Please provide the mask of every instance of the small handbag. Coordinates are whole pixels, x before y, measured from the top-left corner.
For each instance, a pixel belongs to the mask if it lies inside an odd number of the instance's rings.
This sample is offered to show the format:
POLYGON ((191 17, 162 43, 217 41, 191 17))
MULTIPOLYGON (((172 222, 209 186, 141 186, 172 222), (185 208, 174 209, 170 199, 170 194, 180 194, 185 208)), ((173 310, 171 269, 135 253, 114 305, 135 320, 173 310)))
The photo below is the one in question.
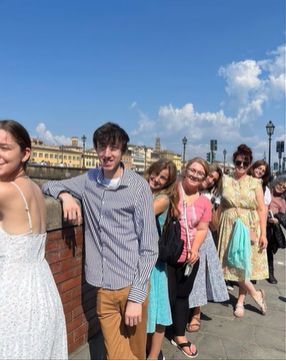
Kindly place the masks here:
POLYGON ((283 226, 283 225, 279 223, 273 225, 273 234, 274 242, 276 243, 277 247, 282 249, 286 248, 286 230, 283 226))

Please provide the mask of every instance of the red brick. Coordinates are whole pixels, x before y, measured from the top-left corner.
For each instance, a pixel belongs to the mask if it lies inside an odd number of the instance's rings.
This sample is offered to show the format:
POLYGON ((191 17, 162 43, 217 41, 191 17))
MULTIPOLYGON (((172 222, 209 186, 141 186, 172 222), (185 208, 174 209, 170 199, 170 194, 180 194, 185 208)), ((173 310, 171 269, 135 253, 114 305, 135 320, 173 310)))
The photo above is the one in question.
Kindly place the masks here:
POLYGON ((79 274, 74 272, 74 268, 70 268, 55 275, 54 278, 57 284, 61 283, 62 282, 70 279, 79 274))
POLYGON ((78 339, 72 343, 73 344, 68 345, 68 351, 69 355, 71 353, 84 343, 84 341, 83 337, 82 337, 78 339))
POLYGON ((62 232, 61 230, 57 230, 55 231, 51 231, 47 232, 47 241, 58 239, 62 239, 62 232))
POLYGON ((81 293, 81 289, 82 287, 80 286, 78 286, 73 289, 72 290, 72 297, 74 298, 80 295, 81 295, 82 291, 81 293))
POLYGON ((58 287, 60 291, 60 293, 63 293, 71 289, 76 287, 81 284, 81 277, 80 275, 78 276, 63 282, 58 285, 58 287))
POLYGON ((72 311, 65 313, 66 324, 70 323, 73 319, 72 315, 72 311))
POLYGON ((67 324, 67 332, 68 334, 73 331, 78 327, 81 326, 82 322, 82 317, 80 316, 71 322, 67 324))
POLYGON ((62 270, 63 270, 74 267, 75 265, 80 264, 82 263, 82 259, 81 255, 76 255, 75 257, 71 256, 73 257, 63 260, 61 260, 61 266, 62 270))
POLYGON ((74 339, 74 333, 73 332, 67 335, 67 337, 68 345, 72 343, 73 343, 74 339))
POLYGON ((76 307, 72 310, 72 314, 73 318, 75 318, 79 316, 80 315, 84 315, 83 309, 82 305, 80 305, 76 307))
POLYGON ((61 294, 60 295, 61 299, 63 304, 71 300, 72 298, 72 294, 71 290, 68 291, 61 294))
POLYGON ((60 272, 61 272, 61 263, 59 262, 55 262, 57 263, 50 264, 50 267, 53 274, 54 275, 60 272))
POLYGON ((74 309, 78 306, 81 305, 81 298, 80 296, 68 302, 63 305, 64 309, 64 312, 68 312, 74 309))
POLYGON ((76 340, 80 337, 83 337, 86 332, 87 334, 89 327, 89 326, 87 322, 86 322, 81 325, 81 326, 74 330, 74 340, 76 340))

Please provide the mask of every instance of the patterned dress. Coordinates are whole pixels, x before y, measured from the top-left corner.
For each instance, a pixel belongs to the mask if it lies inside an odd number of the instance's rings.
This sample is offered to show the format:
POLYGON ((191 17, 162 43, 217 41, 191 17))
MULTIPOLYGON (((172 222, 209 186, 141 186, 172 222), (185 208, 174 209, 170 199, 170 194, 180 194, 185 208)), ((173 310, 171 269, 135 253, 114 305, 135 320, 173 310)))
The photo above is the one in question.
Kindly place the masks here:
POLYGON ((227 262, 227 256, 228 248, 236 218, 239 217, 245 226, 255 229, 256 233, 256 241, 254 245, 251 245, 252 254, 251 259, 252 268, 251 279, 260 280, 268 278, 268 267, 266 250, 260 249, 258 242, 260 235, 260 225, 259 216, 257 211, 256 192, 261 186, 261 180, 247 176, 241 180, 237 180, 232 176, 223 175, 223 189, 222 196, 223 196, 221 204, 222 208, 219 227, 219 235, 218 246, 219 258, 222 265, 223 274, 226 280, 239 281, 245 280, 245 271, 234 268, 229 268, 227 262))
POLYGON ((189 297, 189 308, 191 308, 205 305, 209 301, 219 302, 223 302, 229 299, 229 295, 226 286, 214 241, 210 229, 208 229, 207 235, 205 239, 201 245, 199 251, 200 259, 199 268, 195 280, 192 291, 189 297))
MULTIPOLYGON (((161 325, 168 326, 172 324, 172 319, 170 306, 168 293, 167 270, 167 264, 159 260, 158 259, 151 273, 150 281, 149 302, 148 308, 147 329, 147 333, 154 333, 157 324, 161 325)), ((162 229, 166 219, 169 207, 168 206, 165 212, 158 217, 159 223, 162 229)), ((161 194, 155 196, 154 199, 158 197, 164 197, 169 198, 165 195, 161 194)), ((158 239, 158 233, 157 236, 158 239)))

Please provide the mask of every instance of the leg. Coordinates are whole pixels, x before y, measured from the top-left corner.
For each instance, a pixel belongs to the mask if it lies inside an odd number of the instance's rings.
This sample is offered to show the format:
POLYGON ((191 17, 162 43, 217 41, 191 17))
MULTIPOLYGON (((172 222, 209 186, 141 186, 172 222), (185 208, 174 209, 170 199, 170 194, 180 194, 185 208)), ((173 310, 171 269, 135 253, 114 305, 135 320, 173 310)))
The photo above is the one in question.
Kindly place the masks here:
POLYGON ((146 353, 147 331, 147 321, 148 299, 148 295, 142 305, 142 320, 136 327, 132 327, 126 326, 127 327, 130 343, 130 347, 132 352, 138 360, 146 359, 146 353))
POLYGON ((184 277, 184 270, 182 265, 176 268, 177 285, 177 296, 174 303, 172 307, 172 311, 174 334, 174 338, 172 344, 177 346, 187 357, 196 357, 197 355, 196 346, 189 344, 187 339, 185 335, 185 331, 188 320, 189 311, 188 304, 188 299, 189 295, 192 290, 194 282, 198 270, 199 264, 198 260, 193 267, 193 271, 189 277, 184 277))
POLYGON ((239 286, 241 286, 244 290, 250 294, 250 295, 258 305, 260 308, 262 315, 265 315, 267 310, 267 308, 265 300, 265 294, 264 290, 262 290, 256 291, 256 290, 253 284, 249 281, 244 280, 244 281, 239 282, 239 286))
POLYGON ((148 349, 149 351, 147 359, 150 360, 158 360, 158 355, 160 354, 161 348, 163 342, 165 331, 165 326, 161 325, 156 325, 156 329, 154 333, 152 334, 148 334, 147 338, 151 340, 148 343, 148 349))
POLYGON ((267 235, 267 239, 271 241, 269 243, 268 241, 267 250, 268 267, 269 271, 269 278, 266 280, 270 283, 273 284, 277 284, 278 282, 274 275, 274 257, 272 247, 273 246, 272 243, 271 232, 269 236, 270 229, 268 226, 267 231, 268 231, 267 235))
POLYGON ((200 329, 201 322, 200 321, 201 307, 200 306, 192 308, 192 317, 189 323, 186 328, 187 331, 190 332, 198 332, 200 329))
MULTIPOLYGON (((124 314, 126 303, 130 288, 130 286, 119 290, 112 291, 100 288, 98 289, 97 298, 97 312, 100 323, 105 345, 107 352, 107 359, 127 360, 128 359, 139 359, 139 357, 133 353, 130 343, 130 334, 136 334, 138 325, 142 327, 143 321, 135 327, 126 327, 124 320, 124 314)), ((146 340, 143 334, 143 338, 138 342, 138 346, 142 354, 142 349, 144 350, 143 357, 140 354, 140 359, 145 359, 145 344, 146 340)), ((145 334, 146 332, 146 322, 145 324, 145 334)))
POLYGON ((247 292, 239 283, 239 293, 237 303, 235 307, 234 315, 237 317, 243 317, 244 315, 244 303, 247 292))

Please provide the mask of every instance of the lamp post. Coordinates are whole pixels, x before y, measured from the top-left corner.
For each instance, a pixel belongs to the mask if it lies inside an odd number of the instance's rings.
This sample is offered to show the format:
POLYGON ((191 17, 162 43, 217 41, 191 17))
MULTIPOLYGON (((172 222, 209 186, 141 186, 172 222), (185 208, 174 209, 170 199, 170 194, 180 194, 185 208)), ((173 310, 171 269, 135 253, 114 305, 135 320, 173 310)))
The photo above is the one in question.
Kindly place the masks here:
POLYGON ((85 168, 85 147, 86 139, 87 139, 85 135, 83 135, 81 139, 83 143, 83 168, 85 168))
POLYGON ((224 148, 223 152, 224 160, 224 172, 225 174, 225 170, 226 156, 227 152, 224 148))
POLYGON ((266 130, 267 134, 269 137, 269 151, 268 162, 270 170, 271 170, 271 136, 273 135, 275 127, 271 120, 270 120, 266 126, 266 130))
POLYGON ((144 170, 146 171, 147 164, 146 159, 147 148, 148 147, 144 146, 144 152, 145 156, 144 161, 144 170))
POLYGON ((187 138, 184 136, 183 140, 182 138, 183 148, 183 170, 185 167, 185 150, 187 142, 187 138))

